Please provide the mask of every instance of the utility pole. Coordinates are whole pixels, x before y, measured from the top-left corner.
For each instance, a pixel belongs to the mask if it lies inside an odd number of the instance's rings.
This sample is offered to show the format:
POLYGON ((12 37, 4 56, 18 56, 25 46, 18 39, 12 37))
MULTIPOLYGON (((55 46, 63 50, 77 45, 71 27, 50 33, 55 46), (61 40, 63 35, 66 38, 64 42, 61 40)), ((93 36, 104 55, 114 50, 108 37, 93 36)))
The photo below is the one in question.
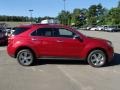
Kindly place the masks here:
POLYGON ((64 4, 64 11, 66 11, 66 0, 63 0, 64 4))
POLYGON ((31 20, 30 20, 32 24, 32 16, 34 10, 31 9, 27 11, 31 12, 30 13, 30 18, 31 20))
POLYGON ((64 4, 64 9, 65 15, 64 13, 64 18, 63 22, 65 22, 63 24, 67 25, 67 18, 65 14, 66 14, 66 0, 63 0, 64 4))

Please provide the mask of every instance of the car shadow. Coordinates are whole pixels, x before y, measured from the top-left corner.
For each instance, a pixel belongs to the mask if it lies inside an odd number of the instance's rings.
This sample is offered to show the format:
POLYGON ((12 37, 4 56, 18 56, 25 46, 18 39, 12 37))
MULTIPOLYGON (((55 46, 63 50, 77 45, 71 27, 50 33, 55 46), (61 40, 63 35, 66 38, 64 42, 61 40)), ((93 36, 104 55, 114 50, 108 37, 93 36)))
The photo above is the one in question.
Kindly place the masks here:
MULTIPOLYGON (((88 65, 87 61, 77 60, 70 60, 58 59, 60 60, 56 59, 37 59, 35 64, 33 65, 37 66, 40 65, 51 64, 64 65, 88 65)), ((119 53, 115 53, 112 61, 105 66, 106 67, 113 66, 120 65, 120 54, 119 53)))
POLYGON ((114 56, 113 60, 107 65, 109 66, 113 66, 120 65, 120 54, 119 53, 115 53, 114 56))
POLYGON ((0 44, 0 47, 4 47, 8 45, 6 44, 0 44))
POLYGON ((70 60, 58 59, 60 60, 56 59, 37 59, 36 64, 35 62, 35 66, 40 65, 51 64, 64 65, 87 65, 89 64, 85 61, 77 60, 70 60))

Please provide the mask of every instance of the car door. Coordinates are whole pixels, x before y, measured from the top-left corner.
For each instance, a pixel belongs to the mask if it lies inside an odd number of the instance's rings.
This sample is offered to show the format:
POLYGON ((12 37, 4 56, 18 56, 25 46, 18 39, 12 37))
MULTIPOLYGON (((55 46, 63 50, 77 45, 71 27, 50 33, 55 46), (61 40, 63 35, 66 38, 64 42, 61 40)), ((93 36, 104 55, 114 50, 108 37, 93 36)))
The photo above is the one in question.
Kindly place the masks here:
POLYGON ((61 48, 60 43, 57 42, 57 37, 56 39, 53 35, 53 29, 50 27, 46 28, 40 28, 32 33, 31 36, 32 34, 32 40, 35 45, 35 47, 37 50, 39 54, 39 56, 44 56, 46 57, 53 56, 51 57, 55 56, 53 57, 58 56, 60 55, 60 50, 61 48))
POLYGON ((80 53, 81 53, 84 46, 84 43, 81 41, 77 39, 73 38, 76 34, 77 33, 73 32, 70 30, 63 28, 56 28, 58 29, 54 30, 55 31, 54 34, 56 35, 57 39, 58 42, 61 47, 60 52, 58 53, 62 54, 59 56, 66 57, 73 57, 78 58, 76 57, 80 58, 80 53))

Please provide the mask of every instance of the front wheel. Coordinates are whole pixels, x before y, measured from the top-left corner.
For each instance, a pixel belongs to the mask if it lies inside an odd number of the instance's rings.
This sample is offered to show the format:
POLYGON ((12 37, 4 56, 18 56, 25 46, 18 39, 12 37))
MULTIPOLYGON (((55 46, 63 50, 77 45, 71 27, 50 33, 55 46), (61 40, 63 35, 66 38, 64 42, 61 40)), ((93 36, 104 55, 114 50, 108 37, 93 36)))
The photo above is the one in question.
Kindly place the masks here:
POLYGON ((94 67, 101 67, 105 65, 107 60, 106 54, 101 50, 93 50, 88 56, 87 60, 90 65, 94 67))
POLYGON ((24 50, 20 50, 17 55, 17 59, 20 64, 24 66, 29 66, 33 64, 34 62, 34 56, 32 52, 28 49, 22 49, 24 50))

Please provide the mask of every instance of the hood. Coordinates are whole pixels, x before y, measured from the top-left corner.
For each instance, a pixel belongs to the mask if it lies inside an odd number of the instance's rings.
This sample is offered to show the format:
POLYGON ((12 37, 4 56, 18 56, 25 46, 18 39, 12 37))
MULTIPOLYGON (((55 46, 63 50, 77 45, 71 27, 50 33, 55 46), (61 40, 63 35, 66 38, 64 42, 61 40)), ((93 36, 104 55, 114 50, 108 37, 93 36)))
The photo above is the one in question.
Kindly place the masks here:
POLYGON ((88 39, 89 40, 102 42, 107 42, 108 40, 100 38, 92 37, 87 37, 88 39))

